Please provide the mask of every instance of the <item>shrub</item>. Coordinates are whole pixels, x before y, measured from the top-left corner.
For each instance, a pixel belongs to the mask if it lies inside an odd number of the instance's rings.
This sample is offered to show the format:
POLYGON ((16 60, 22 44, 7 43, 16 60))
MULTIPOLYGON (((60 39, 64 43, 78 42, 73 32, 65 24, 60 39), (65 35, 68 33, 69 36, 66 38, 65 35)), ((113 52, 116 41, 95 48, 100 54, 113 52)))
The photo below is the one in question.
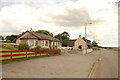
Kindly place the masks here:
POLYGON ((36 46, 36 47, 30 49, 33 50, 40 50, 42 48, 40 46, 36 46))
POLYGON ((14 47, 8 44, 5 44, 3 47, 7 49, 13 49, 14 47))
MULTIPOLYGON (((30 49, 33 50, 40 50, 42 48, 40 46, 36 46, 36 47, 30 49)), ((37 51, 36 53, 41 53, 41 51, 37 51)))
POLYGON ((28 44, 23 42, 18 45, 18 50, 29 50, 30 49, 28 44))
POLYGON ((57 46, 50 46, 51 49, 57 49, 57 46))
POLYGON ((50 48, 43 47, 42 49, 41 47, 41 50, 45 50, 50 48))

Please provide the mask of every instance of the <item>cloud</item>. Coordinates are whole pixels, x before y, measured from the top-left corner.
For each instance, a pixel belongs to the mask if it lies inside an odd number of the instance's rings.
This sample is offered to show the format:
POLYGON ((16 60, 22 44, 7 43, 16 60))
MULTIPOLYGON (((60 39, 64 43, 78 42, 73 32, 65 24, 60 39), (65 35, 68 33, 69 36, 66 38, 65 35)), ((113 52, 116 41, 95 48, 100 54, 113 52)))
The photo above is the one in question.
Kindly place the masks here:
MULTIPOLYGON (((116 36, 112 38, 117 39, 116 37, 117 33, 116 34, 118 20, 116 19, 118 18, 117 15, 118 15, 117 10, 115 3, 117 0, 93 0, 28 0, 1 0, 0 3, 1 4, 3 4, 0 7, 0 24, 2 32, 1 34, 5 36, 11 34, 19 34, 24 31, 28 30, 31 28, 33 28, 33 30, 44 29, 44 30, 48 30, 56 34, 60 33, 64 31, 68 31, 70 34, 72 39, 73 38, 77 38, 81 33, 83 37, 84 35, 84 31, 85 23, 91 22, 94 24, 88 25, 87 24, 88 37, 92 39, 94 39, 100 41, 103 46, 102 40, 103 41, 108 41, 108 37, 109 38, 111 42, 113 39, 108 35, 114 36, 116 36)), ((108 46, 109 44, 108 42, 108 44, 106 43, 108 46)), ((111 45, 113 44, 112 42, 111 45)))
POLYGON ((87 35, 88 37, 96 41, 100 41, 105 40, 100 36, 95 33, 97 32, 89 31, 87 35))
POLYGON ((63 12, 65 13, 63 14, 64 13, 60 14, 56 14, 58 15, 52 14, 49 16, 52 18, 52 22, 56 24, 57 25, 61 26, 65 26, 68 27, 66 26, 73 27, 77 27, 83 25, 85 25, 83 24, 89 21, 91 21, 91 20, 88 13, 86 9, 82 8, 74 9, 76 8, 65 8, 63 12))

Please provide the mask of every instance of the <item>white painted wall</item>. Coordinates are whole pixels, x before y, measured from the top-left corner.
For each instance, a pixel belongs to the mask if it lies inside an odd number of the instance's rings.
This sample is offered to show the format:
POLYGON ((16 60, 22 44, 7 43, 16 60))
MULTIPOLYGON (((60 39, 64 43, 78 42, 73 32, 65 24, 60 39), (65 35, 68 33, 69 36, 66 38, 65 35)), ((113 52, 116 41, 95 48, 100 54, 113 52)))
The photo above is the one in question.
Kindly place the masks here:
POLYGON ((74 46, 73 48, 76 49, 80 49, 78 48, 80 44, 81 46, 82 44, 82 49, 86 49, 87 47, 87 45, 85 41, 80 37, 75 41, 74 46))
POLYGON ((72 49, 72 47, 60 47, 60 49, 72 49))
POLYGON ((21 38, 31 33, 25 33, 25 34, 21 36, 21 37, 16 40, 16 44, 19 45, 21 42, 20 38, 21 38))
MULTIPOLYGON (((87 53, 89 53, 93 51, 93 49, 87 49, 87 53)), ((83 54, 86 54, 86 50, 84 48, 83 50, 83 54)))

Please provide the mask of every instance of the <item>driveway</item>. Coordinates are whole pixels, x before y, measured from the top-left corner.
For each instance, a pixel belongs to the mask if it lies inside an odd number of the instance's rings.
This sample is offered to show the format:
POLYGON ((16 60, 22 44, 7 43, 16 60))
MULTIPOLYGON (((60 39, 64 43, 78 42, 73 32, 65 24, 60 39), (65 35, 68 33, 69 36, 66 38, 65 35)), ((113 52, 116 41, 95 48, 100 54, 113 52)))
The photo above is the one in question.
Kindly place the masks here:
POLYGON ((41 58, 29 60, 18 62, 11 63, 2 65, 2 77, 5 78, 87 78, 90 71, 94 62, 98 59, 99 55, 99 51, 94 51, 96 52, 93 52, 89 54, 84 55, 78 54, 63 54, 59 56, 54 56, 43 58, 41 58))

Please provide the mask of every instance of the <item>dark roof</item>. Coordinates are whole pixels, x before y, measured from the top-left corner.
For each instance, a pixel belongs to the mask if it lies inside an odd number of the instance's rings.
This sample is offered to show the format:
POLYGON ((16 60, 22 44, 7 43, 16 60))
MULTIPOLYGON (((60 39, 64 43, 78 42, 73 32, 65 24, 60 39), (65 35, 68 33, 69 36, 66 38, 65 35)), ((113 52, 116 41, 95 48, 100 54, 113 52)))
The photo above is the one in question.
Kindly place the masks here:
POLYGON ((21 38, 22 39, 26 39, 29 38, 27 39, 34 38, 35 38, 43 40, 47 40, 56 41, 60 41, 60 40, 51 36, 39 33, 32 32, 30 31, 26 31, 25 33, 20 36, 20 37, 26 33, 27 32, 31 33, 21 38))
POLYGON ((76 39, 72 40, 68 40, 67 43, 67 47, 73 47, 74 45, 74 41, 75 43, 76 39))

